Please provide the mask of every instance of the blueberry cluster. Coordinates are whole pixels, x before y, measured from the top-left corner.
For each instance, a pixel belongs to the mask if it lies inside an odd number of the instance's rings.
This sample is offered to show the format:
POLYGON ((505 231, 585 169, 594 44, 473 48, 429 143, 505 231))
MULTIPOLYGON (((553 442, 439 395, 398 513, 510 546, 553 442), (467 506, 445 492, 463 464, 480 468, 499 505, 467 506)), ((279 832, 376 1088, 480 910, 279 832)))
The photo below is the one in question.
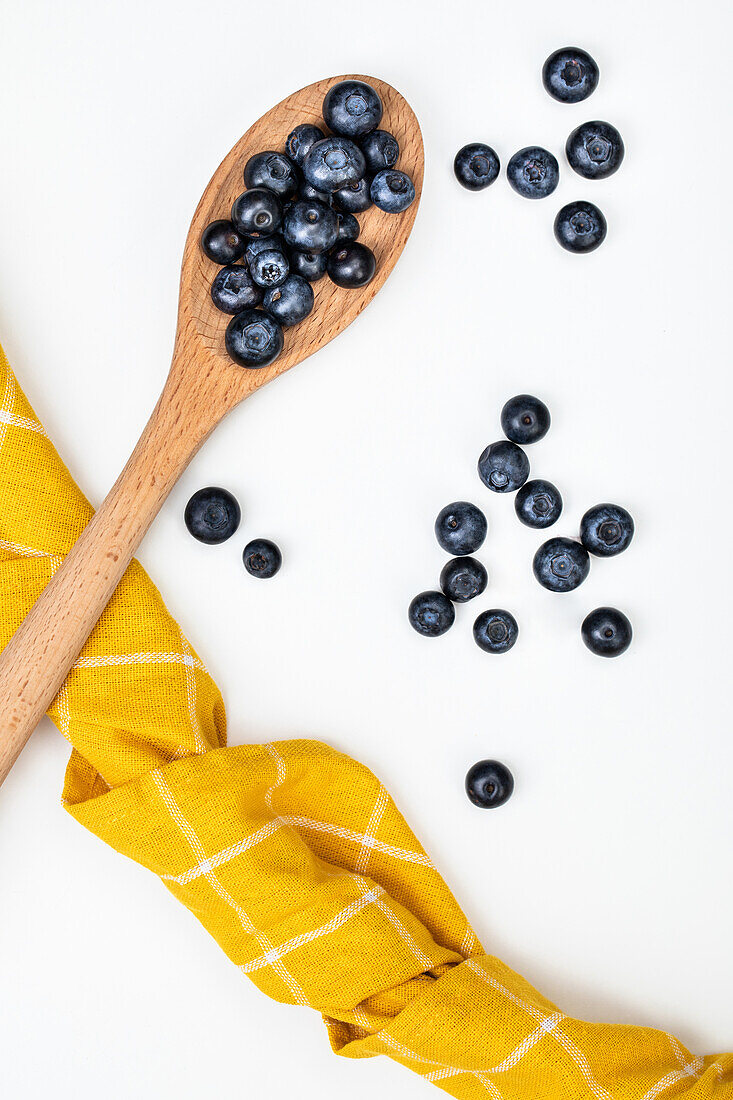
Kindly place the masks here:
MULTIPOLYGON (((206 487, 197 491, 189 500, 184 513, 185 524, 191 535, 199 541, 209 545, 222 543, 234 535, 240 525, 241 509, 236 499, 228 490, 218 487, 206 487)), ((243 552, 243 561, 245 568, 250 575, 262 579, 270 578, 278 572, 282 563, 281 551, 275 543, 265 538, 255 538, 246 545, 243 552)))
POLYGON ((412 204, 416 193, 411 177, 395 168, 400 149, 395 136, 378 128, 384 110, 378 92, 366 83, 350 80, 331 86, 322 104, 325 129, 302 122, 286 137, 285 152, 267 150, 251 156, 244 169, 245 190, 233 203, 230 219, 219 219, 207 225, 200 240, 204 253, 222 268, 212 282, 211 297, 218 309, 233 316, 227 328, 225 342, 228 354, 240 366, 259 369, 272 363, 283 349, 283 328, 301 323, 315 307, 312 284, 326 274, 339 288, 356 289, 366 286, 377 271, 374 253, 358 239, 361 227, 355 215, 374 205, 387 213, 401 213, 412 204))
MULTIPOLYGON (((596 120, 579 125, 570 135, 565 146, 566 158, 571 168, 587 180, 604 179, 616 172, 624 159, 625 147, 619 131, 609 123, 596 120)), ((576 103, 585 100, 596 88, 599 78, 598 65, 585 50, 568 46, 553 53, 544 64, 542 74, 543 83, 549 94, 562 103, 576 103)), ((558 161, 552 153, 540 146, 528 146, 515 153, 507 164, 507 176, 510 186, 521 196, 531 199, 541 199, 553 194, 561 177, 558 161)), ((586 253, 595 250, 607 236, 607 222, 597 205, 587 201, 575 201, 564 206, 555 217, 554 232, 558 243, 569 252, 586 253)), ((499 176, 500 162, 495 150, 483 143, 471 143, 459 150, 454 161, 454 172, 459 182, 469 190, 478 191, 488 187, 499 176)))

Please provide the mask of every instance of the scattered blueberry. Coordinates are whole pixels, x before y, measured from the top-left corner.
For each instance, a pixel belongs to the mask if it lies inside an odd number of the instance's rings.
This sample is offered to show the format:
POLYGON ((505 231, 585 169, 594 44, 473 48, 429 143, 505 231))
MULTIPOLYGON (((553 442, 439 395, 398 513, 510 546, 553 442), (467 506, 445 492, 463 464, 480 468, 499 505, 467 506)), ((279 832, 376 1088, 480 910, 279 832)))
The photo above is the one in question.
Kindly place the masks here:
POLYGON ((473 629, 474 639, 479 647, 486 652, 499 654, 504 653, 511 649, 517 641, 519 630, 516 620, 510 612, 502 609, 491 609, 481 613, 476 619, 473 629))
POLYGON ((244 182, 248 189, 264 187, 284 199, 292 197, 297 192, 299 183, 298 169, 288 157, 281 153, 273 151, 265 151, 256 154, 249 159, 244 170, 244 182))
POLYGON ((560 245, 569 252, 578 253, 586 253, 594 251, 605 239, 607 232, 607 225, 605 217, 598 207, 588 201, 577 201, 566 205, 559 212, 555 219, 554 228, 555 237, 560 245))
POLYGON ((580 535, 584 547, 596 556, 607 557, 614 556, 626 550, 633 538, 635 527, 633 519, 628 510, 613 504, 606 503, 597 505, 586 511, 581 520, 580 535))
POLYGON ((334 134, 314 144, 310 149, 303 162, 303 173, 308 184, 317 190, 330 194, 363 177, 365 173, 365 161, 361 150, 351 141, 344 137, 334 134))
POLYGON ((365 158, 367 172, 372 175, 382 170, 394 167, 398 159, 400 150, 397 140, 391 133, 381 130, 374 130, 360 139, 359 143, 365 158))
POLYGON ((602 121, 593 121, 582 124, 571 133, 566 144, 566 155, 571 168, 586 179, 593 180, 604 179, 616 172, 624 159, 625 150, 623 141, 618 130, 610 124, 602 121))
POLYGON ((347 241, 353 241, 359 238, 360 230, 360 226, 356 217, 350 213, 340 213, 338 216, 338 230, 337 243, 347 241))
POLYGON ((496 808, 504 804, 512 795, 514 788, 514 780, 511 772, 504 764, 493 760, 482 760, 471 767, 466 775, 465 784, 465 789, 469 799, 476 806, 480 808, 496 808))
POLYGON ((282 557, 280 549, 275 543, 267 539, 260 538, 250 541, 245 547, 243 553, 243 562, 246 570, 251 576, 263 579, 272 578, 279 570, 282 563, 282 557))
POLYGON ((510 185, 518 194, 531 199, 539 199, 549 196, 557 187, 559 180, 559 166, 555 157, 548 151, 540 147, 527 147, 514 154, 507 167, 507 174, 510 185))
POLYGON ((529 461, 523 450, 516 444, 507 440, 501 440, 490 445, 482 453, 478 461, 478 470, 480 478, 487 487, 498 493, 512 492, 520 488, 526 481, 529 475, 530 467, 529 461))
POLYGON ((551 421, 549 409, 540 399, 527 394, 521 394, 512 398, 505 403, 501 413, 501 427, 508 439, 518 444, 525 445, 539 441, 547 434, 551 421))
POLYGON ((533 571, 538 582, 545 588, 553 592, 563 593, 575 590, 586 578, 590 568, 590 559, 587 551, 579 542, 563 537, 555 537, 544 543, 535 554, 533 562, 533 571))
POLYGON ((294 203, 286 212, 283 225, 283 233, 286 243, 297 250, 310 253, 328 251, 337 241, 339 222, 337 212, 317 201, 300 200, 294 203))
POLYGON ((250 271, 255 284, 267 289, 282 285, 285 281, 289 273, 289 262, 285 253, 277 249, 263 249, 254 256, 250 263, 250 271))
POLYGON ((558 489, 553 484, 546 480, 536 479, 525 483, 519 490, 515 499, 515 510, 520 521, 527 526, 536 529, 546 529, 555 523, 561 514, 563 506, 562 498, 558 489))
POLYGON ((267 250, 275 250, 285 253, 286 247, 284 239, 280 233, 275 233, 268 237, 248 239, 245 251, 245 256, 247 263, 251 265, 255 256, 261 252, 267 250))
POLYGON ((232 494, 226 490, 218 487, 206 487, 195 492, 187 503, 184 515, 185 524, 191 535, 201 542, 208 544, 218 544, 230 538, 237 530, 241 517, 240 507, 232 494))
POLYGON ((226 350, 232 359, 240 365, 251 368, 265 367, 274 361, 281 352, 283 345, 283 337, 281 325, 268 314, 258 309, 246 309, 232 318, 227 328, 225 339, 226 350))
POLYGON ((435 532, 438 543, 446 552, 460 557, 472 554, 480 548, 486 537, 488 526, 484 513, 474 504, 464 501, 458 501, 443 507, 435 521, 435 532))
POLYGON ((288 157, 297 164, 301 165, 310 148, 318 141, 323 139, 325 135, 320 128, 312 124, 300 124, 291 131, 286 140, 285 147, 288 157))
POLYGON ((346 289, 353 289, 360 288, 368 284, 374 276, 376 269, 376 260, 374 254, 368 247, 357 241, 352 241, 338 246, 329 254, 327 266, 328 275, 335 284, 346 289))
POLYGON ((481 190, 493 183, 498 176, 500 169, 500 161, 495 151, 489 146, 483 143, 470 143, 461 148, 454 158, 454 173, 459 182, 466 188, 473 191, 481 190))
POLYGON ((290 274, 282 285, 267 292, 264 299, 264 307, 283 327, 287 327, 298 324, 308 316, 313 309, 314 299, 314 293, 310 284, 305 278, 297 274, 290 274))
POLYGON ((323 118, 327 125, 334 133, 344 135, 352 138, 367 134, 378 126, 383 114, 382 102, 376 90, 364 82, 349 80, 334 85, 326 94, 323 104, 323 118))
POLYGON ((262 290, 254 283, 249 272, 246 267, 240 264, 231 264, 221 269, 213 281, 211 288, 211 298, 218 309, 226 313, 235 314, 246 308, 254 308, 262 303, 262 290))
POLYGON ((380 209, 389 213, 401 213, 411 205, 415 198, 415 190, 413 182, 407 174, 393 169, 386 169, 377 173, 372 180, 370 188, 371 201, 380 209))
POLYGON ((238 260, 244 253, 246 241, 236 229, 231 221, 220 219, 211 223, 204 229, 201 239, 201 246, 207 257, 219 265, 226 265, 231 264, 238 260))
POLYGON ((584 643, 593 654, 606 657, 615 657, 625 652, 631 644, 633 633, 631 624, 627 616, 617 609, 609 607, 599 607, 588 614, 582 623, 581 634, 584 643))
POLYGON ((317 253, 310 253, 291 250, 290 255, 290 262, 291 272, 299 275, 311 282, 315 282, 325 275, 328 262, 328 256, 327 252, 317 253))
POLYGON ((597 64, 587 52, 577 47, 566 47, 551 54, 543 65, 542 78, 545 89, 554 98, 564 103, 577 103, 589 97, 597 86, 599 78, 599 69, 597 64))
POLYGON ((447 562, 440 573, 440 586, 445 595, 455 602, 463 603, 482 593, 486 588, 488 581, 488 575, 484 566, 474 558, 469 556, 455 557, 447 562))
POLYGON ((231 214, 232 222, 239 233, 246 237, 260 238, 269 236, 278 230, 282 217, 282 206, 277 196, 264 188, 253 188, 242 193, 234 202, 231 214))
POLYGON ((425 591, 416 596, 409 605, 408 614, 410 625, 420 634, 427 637, 436 637, 442 635, 452 626, 455 619, 455 612, 452 602, 441 591, 425 591))
POLYGON ((333 201, 336 209, 341 212, 359 213, 369 208, 372 204, 370 193, 370 182, 363 176, 361 179, 353 181, 333 193, 333 201))

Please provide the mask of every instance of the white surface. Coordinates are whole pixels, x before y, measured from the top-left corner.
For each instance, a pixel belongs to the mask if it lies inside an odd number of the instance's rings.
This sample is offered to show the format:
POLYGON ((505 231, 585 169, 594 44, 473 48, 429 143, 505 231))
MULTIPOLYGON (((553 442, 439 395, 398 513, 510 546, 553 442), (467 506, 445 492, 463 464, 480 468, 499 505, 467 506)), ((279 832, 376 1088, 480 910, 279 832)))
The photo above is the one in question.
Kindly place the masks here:
MULTIPOLYGON (((3 0, 0 129, 0 338, 32 402, 88 496, 99 502, 121 467, 162 385, 172 345, 180 255, 193 208, 215 165, 254 119, 292 90, 330 73, 373 72, 401 88, 422 120, 427 156, 426 188, 414 236, 383 294, 337 342, 239 408, 217 432, 182 480, 141 550, 142 559, 225 693, 232 742, 313 735, 355 754, 383 776, 489 946, 571 1014, 662 1026, 700 1053, 729 1049, 733 1032, 729 660, 731 519, 723 478, 730 456, 729 294, 731 145, 728 141, 730 7, 714 0, 586 3, 336 5, 288 0, 265 6, 237 3, 3 0), (530 451, 534 473, 560 485, 567 509, 554 533, 573 534, 584 508, 607 498, 628 505, 638 521, 635 543, 619 561, 594 563, 589 581, 573 595, 552 597, 533 581, 529 561, 541 537, 517 524, 511 500, 489 494, 474 473, 478 452, 498 436, 501 403, 520 391, 537 392, 553 410, 552 433, 530 451), (605 183, 586 183, 565 167, 556 196, 536 204, 519 199, 502 179, 483 195, 464 193, 451 177, 452 155, 465 141, 487 139, 505 162, 517 148, 536 141, 560 155, 569 130, 592 116, 616 122, 628 145, 623 170, 605 183), (435 583, 444 558, 431 533, 438 508, 460 497, 476 500, 488 513, 490 589, 441 641, 420 640, 405 623, 412 594, 435 583), (214 482, 236 491, 245 517, 238 536, 218 549, 205 549, 186 536, 181 513, 192 490, 214 482), (548 52, 570 42, 589 48, 603 68, 600 88, 584 106, 558 106, 542 89, 538 72, 548 52), (609 217, 609 240, 590 258, 569 257, 552 240, 552 219, 562 203, 586 195, 609 217), (636 628, 633 650, 617 663, 595 659, 581 647, 578 624, 589 609, 606 602, 626 608, 636 628), (502 811, 484 815, 468 804, 461 787, 467 766, 485 755, 504 759, 516 773, 516 795, 502 811), (481 653, 471 639, 472 618, 486 606, 507 606, 521 622, 520 644, 502 660, 481 653), (286 560, 278 579, 262 585, 245 576, 238 555, 255 534, 279 540, 286 560)), ((24 1100, 51 1086, 56 1097, 197 1097, 242 1091, 271 1097, 428 1096, 427 1085, 382 1059, 356 1064, 332 1057, 316 1015, 270 1003, 242 979, 207 935, 152 877, 85 834, 58 806, 67 746, 46 721, 24 754, 0 797, 0 1053, 6 1094, 24 1100)))

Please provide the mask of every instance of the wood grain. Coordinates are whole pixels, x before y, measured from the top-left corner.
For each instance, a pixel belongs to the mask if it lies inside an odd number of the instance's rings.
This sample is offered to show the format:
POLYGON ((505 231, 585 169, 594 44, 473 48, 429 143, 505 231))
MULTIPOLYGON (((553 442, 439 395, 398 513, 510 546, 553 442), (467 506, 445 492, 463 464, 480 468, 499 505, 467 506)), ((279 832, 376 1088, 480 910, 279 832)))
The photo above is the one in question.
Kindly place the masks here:
POLYGON ((212 430, 228 412, 257 389, 322 348, 354 320, 381 289, 399 257, 413 227, 422 187, 424 163, 422 140, 417 118, 397 90, 373 77, 333 77, 304 88, 276 106, 247 131, 216 170, 194 214, 184 250, 176 339, 170 372, 159 401, 131 457, 105 501, 0 656, 0 784, 57 693, 147 531, 174 484, 212 430), (206 258, 198 244, 204 227, 215 218, 228 217, 233 201, 243 189, 243 169, 248 157, 261 150, 282 150, 287 133, 298 123, 313 122, 322 126, 321 107, 327 88, 342 79, 363 79, 377 89, 385 106, 382 126, 396 135, 401 151, 398 167, 412 175, 417 199, 403 215, 389 215, 373 207, 359 216, 362 241, 375 252, 378 273, 367 287, 353 292, 338 288, 326 277, 314 284, 315 309, 302 324, 285 332, 285 346, 279 358, 267 368, 252 370, 234 365, 225 352, 224 335, 229 318, 213 306, 209 289, 218 267, 206 258))

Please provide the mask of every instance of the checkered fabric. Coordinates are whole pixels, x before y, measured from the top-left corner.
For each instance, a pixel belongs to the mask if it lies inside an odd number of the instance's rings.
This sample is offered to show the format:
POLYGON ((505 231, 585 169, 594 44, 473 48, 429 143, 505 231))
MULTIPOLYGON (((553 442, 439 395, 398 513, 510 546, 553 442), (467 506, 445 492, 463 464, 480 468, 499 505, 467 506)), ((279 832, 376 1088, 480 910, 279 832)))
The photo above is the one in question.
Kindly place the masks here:
MULTIPOLYGON (((64 805, 75 818, 121 853, 151 869, 212 934, 235 965, 272 999, 311 1007, 322 1013, 334 1051, 355 1059, 384 1053, 460 1100, 650 1100, 682 1096, 693 1100, 733 1098, 733 1054, 695 1058, 669 1034, 645 1028, 584 1022, 565 1015, 514 972, 484 952, 456 901, 384 788, 364 766, 320 743, 306 740, 225 748, 225 714, 220 694, 142 569, 132 564, 49 713, 73 747, 65 782, 64 805)), ((91 508, 72 480, 18 386, 0 349, 0 646, 6 643, 91 516, 91 508)))

